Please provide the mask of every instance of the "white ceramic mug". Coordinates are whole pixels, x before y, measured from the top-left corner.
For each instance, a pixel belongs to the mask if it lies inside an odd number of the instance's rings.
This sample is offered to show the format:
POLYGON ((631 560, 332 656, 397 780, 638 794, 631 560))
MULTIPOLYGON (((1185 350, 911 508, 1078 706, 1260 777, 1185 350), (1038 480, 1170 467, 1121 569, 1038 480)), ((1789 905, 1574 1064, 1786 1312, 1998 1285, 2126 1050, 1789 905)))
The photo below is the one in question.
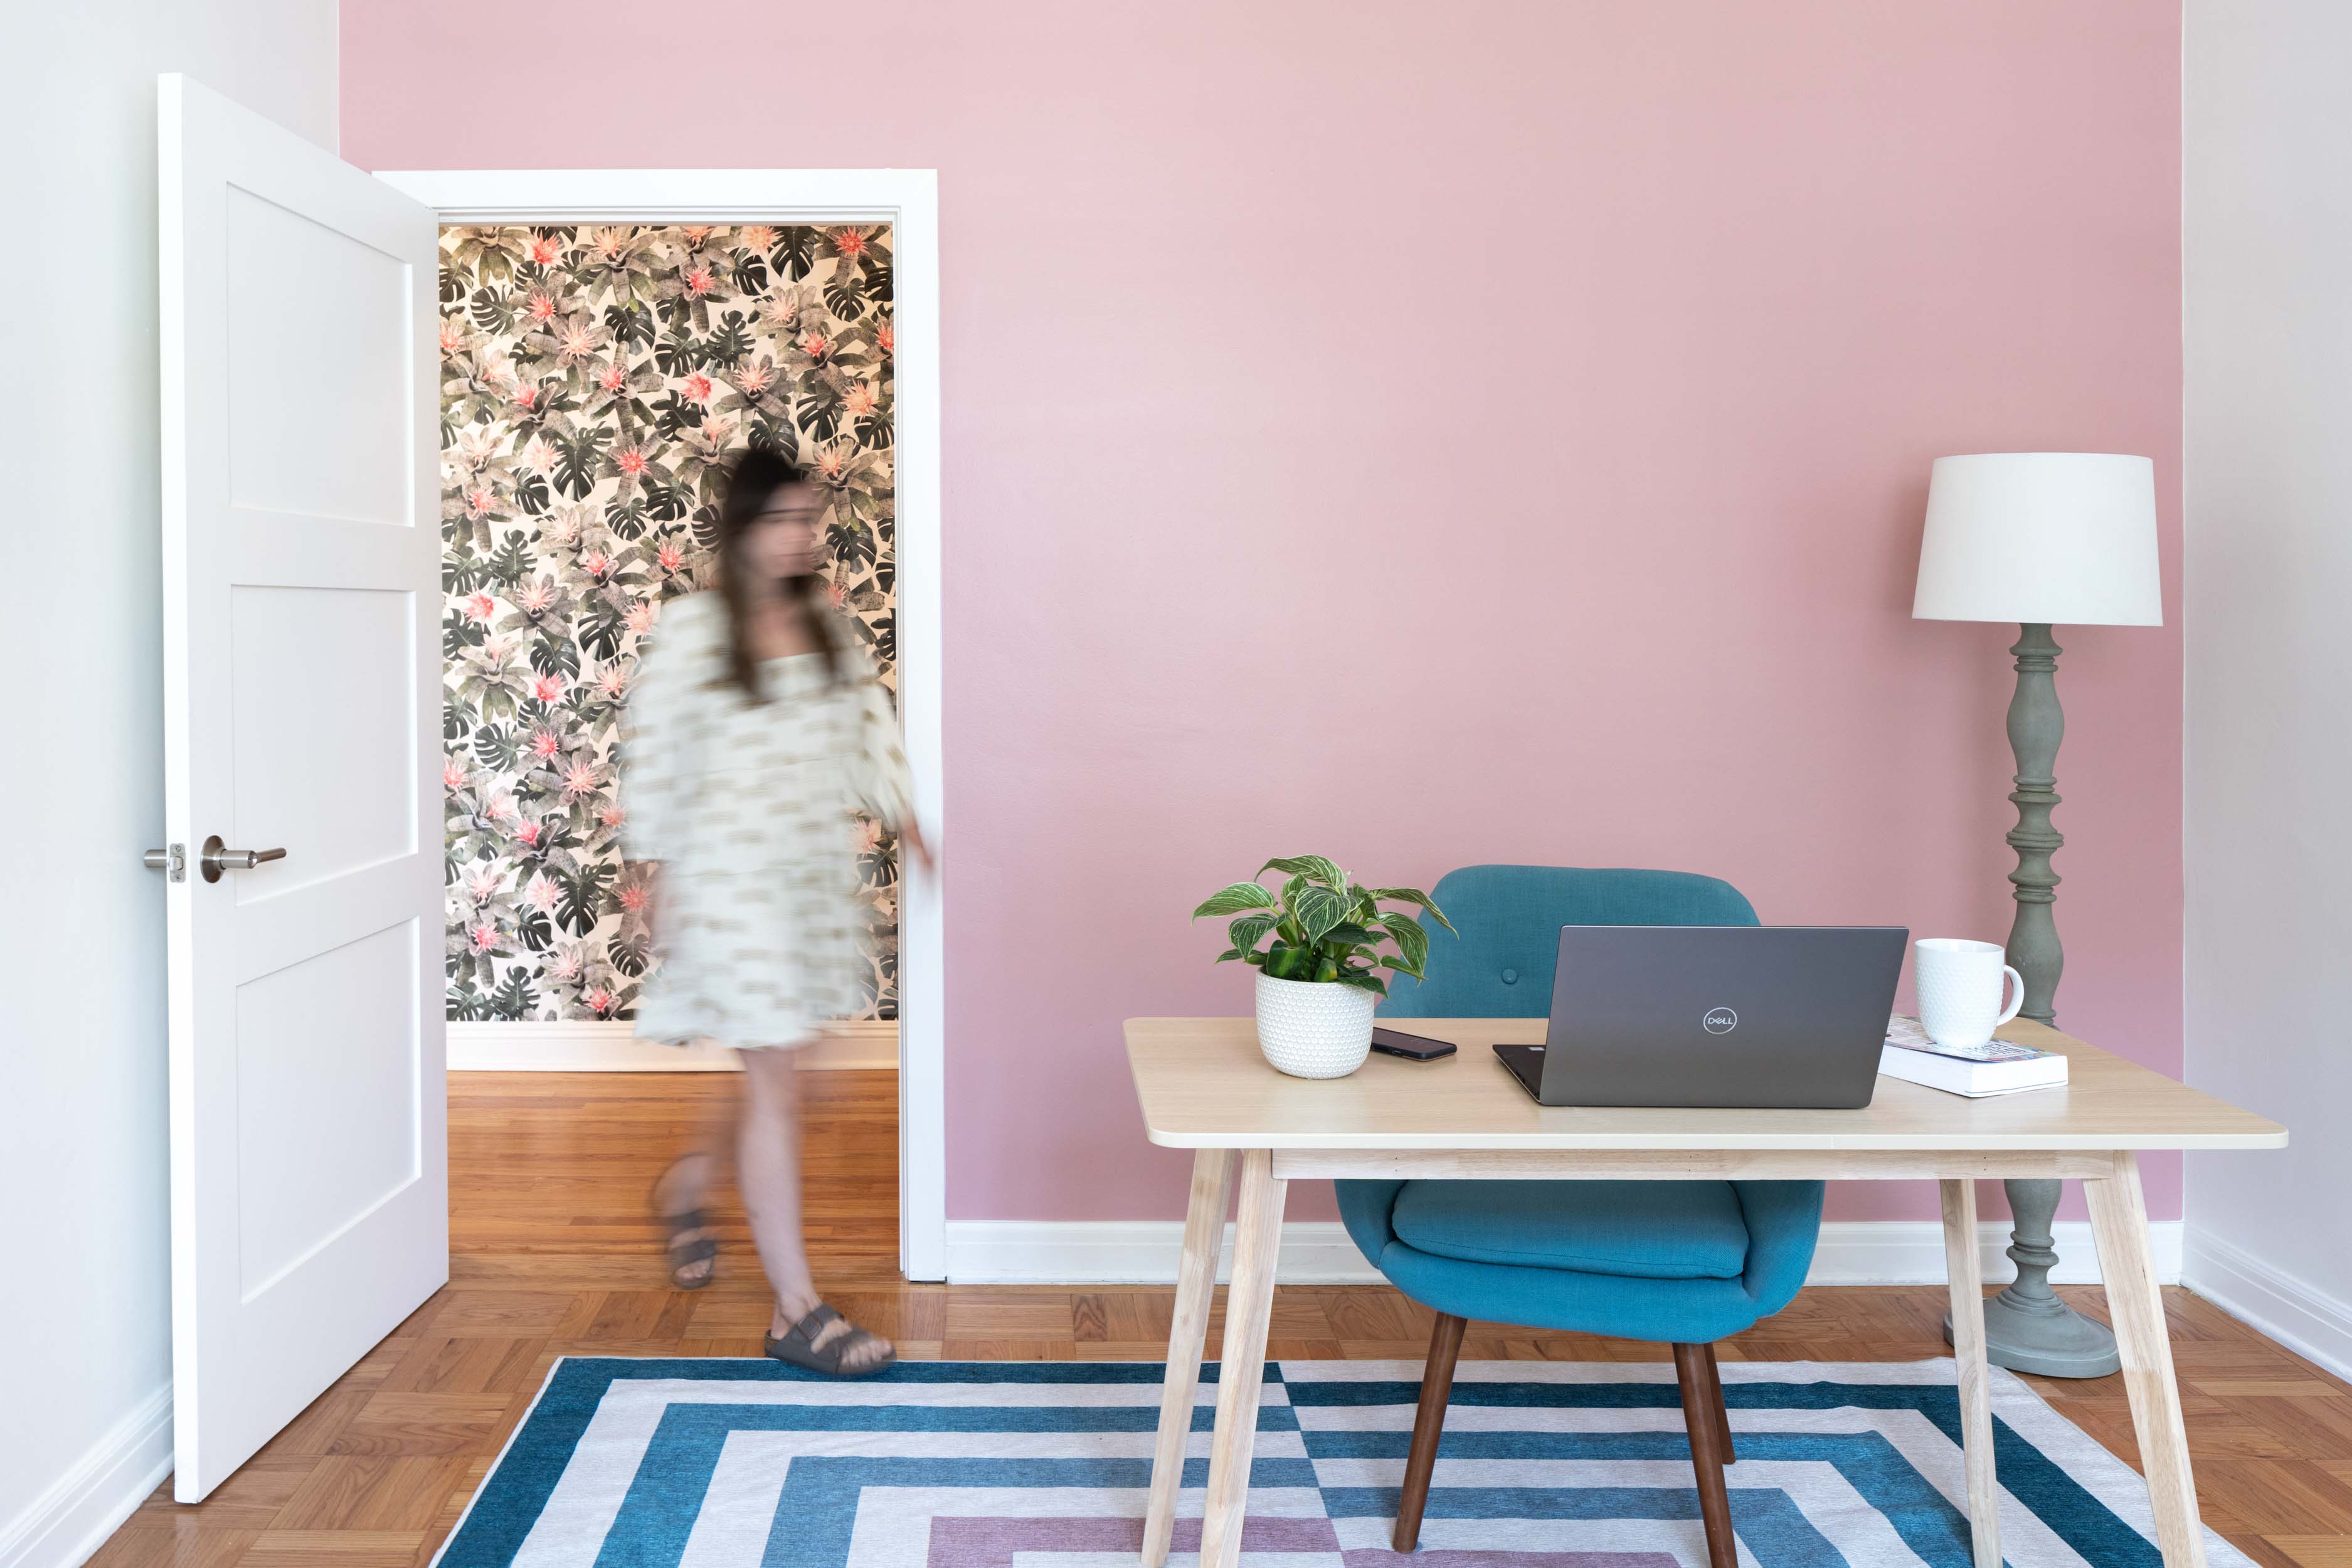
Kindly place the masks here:
POLYGON ((1996 1027, 2015 1018, 2022 1005, 2024 987, 2021 973, 2004 962, 2004 950, 1997 944, 1962 939, 1925 939, 1915 942, 1915 987, 1924 1030, 1937 1045, 1958 1048, 1979 1047, 1990 1041, 1996 1027), (2003 1007, 2004 981, 2015 981, 2015 996, 2003 1007))

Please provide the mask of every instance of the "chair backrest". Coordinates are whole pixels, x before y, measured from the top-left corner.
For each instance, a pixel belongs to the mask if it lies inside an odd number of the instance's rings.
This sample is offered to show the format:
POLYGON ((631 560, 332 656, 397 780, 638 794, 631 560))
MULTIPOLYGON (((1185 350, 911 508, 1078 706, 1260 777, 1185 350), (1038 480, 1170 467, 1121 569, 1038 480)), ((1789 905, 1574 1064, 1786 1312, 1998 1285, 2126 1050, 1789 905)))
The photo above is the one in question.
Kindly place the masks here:
POLYGON ((1747 899, 1728 883, 1710 877, 1665 870, 1487 865, 1459 868, 1443 877, 1431 893, 1461 934, 1452 937, 1424 912, 1420 921, 1432 936, 1424 982, 1395 976, 1381 1013, 1392 1017, 1546 1016, 1549 1012, 1560 927, 1567 925, 1756 925, 1757 915, 1747 899))

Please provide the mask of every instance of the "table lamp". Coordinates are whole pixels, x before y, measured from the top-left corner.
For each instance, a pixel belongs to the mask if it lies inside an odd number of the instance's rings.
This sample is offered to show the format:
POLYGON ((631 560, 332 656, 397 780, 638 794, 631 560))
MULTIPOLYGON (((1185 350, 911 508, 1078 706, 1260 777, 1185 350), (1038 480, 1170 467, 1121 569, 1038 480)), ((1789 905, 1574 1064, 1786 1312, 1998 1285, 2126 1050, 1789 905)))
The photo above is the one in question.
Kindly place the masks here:
MULTIPOLYGON (((2064 729, 2054 678, 2060 647, 2051 636, 2053 624, 2157 626, 2162 624, 2153 464, 2147 457, 2066 453, 2010 453, 1947 457, 1934 462, 1912 614, 1915 619, 2017 622, 2022 634, 2011 649, 2018 681, 2007 714, 2018 822, 2006 837, 2018 863, 2009 875, 2016 908, 2005 951, 2025 983, 2021 1016, 2050 1025, 2063 960, 2053 910, 2058 882, 2051 859, 2064 839, 2052 826, 2055 759, 2064 729)), ((2057 1260, 2050 1230, 2063 1184, 2052 1180, 2004 1183, 2014 1220, 2010 1256, 2018 1278, 1986 1307, 1988 1354, 1995 1365, 2046 1376, 2096 1377, 2116 1372, 2119 1363, 2113 1336, 2105 1327, 2075 1313, 2052 1292, 2046 1278, 2057 1260)))

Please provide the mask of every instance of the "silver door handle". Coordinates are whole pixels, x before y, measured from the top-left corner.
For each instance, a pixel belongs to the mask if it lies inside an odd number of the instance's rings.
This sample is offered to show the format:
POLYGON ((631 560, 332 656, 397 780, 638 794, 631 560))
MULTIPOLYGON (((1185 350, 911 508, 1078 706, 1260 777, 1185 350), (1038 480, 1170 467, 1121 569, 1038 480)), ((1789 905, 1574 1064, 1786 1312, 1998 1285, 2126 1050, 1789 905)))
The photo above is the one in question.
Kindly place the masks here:
POLYGON ((209 837, 203 848, 199 863, 206 882, 216 882, 224 870, 253 868, 263 863, 285 858, 288 851, 282 847, 257 850, 226 849, 218 835, 209 837))

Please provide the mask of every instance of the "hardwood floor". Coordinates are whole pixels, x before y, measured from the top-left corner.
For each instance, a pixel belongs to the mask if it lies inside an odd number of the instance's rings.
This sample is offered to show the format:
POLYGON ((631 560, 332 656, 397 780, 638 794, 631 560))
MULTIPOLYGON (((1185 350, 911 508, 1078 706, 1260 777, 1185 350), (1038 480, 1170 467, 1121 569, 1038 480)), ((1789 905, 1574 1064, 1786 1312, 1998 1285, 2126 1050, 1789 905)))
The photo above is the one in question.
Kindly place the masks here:
MULTIPOLYGON (((769 1302, 739 1209, 722 1206, 719 1279, 701 1293, 667 1289, 646 1194, 661 1165, 731 1081, 728 1074, 457 1074, 451 1079, 452 1280, 201 1506, 181 1508, 161 1489, 91 1560, 100 1568, 405 1568, 428 1562, 559 1354, 758 1355, 769 1302)), ((811 1072, 807 1209, 820 1286, 844 1312, 896 1339, 906 1357, 1160 1359, 1173 1294, 1168 1288, 1020 1288, 906 1285, 896 1275, 895 1084, 890 1073, 811 1072)), ((2266 1568, 2352 1568, 2352 1389, 2189 1294, 2166 1291, 2202 1509, 2207 1521, 2266 1568)), ((1940 1338, 1943 1287, 1808 1289, 1782 1314, 1718 1349, 1729 1360, 1914 1360, 1948 1353, 1940 1338)), ((1384 1287, 1280 1289, 1273 1307, 1272 1356, 1418 1359, 1429 1342, 1430 1315, 1384 1287)), ((1472 1324, 1463 1356, 1664 1361, 1662 1345, 1472 1324)), ((2137 1462, 2130 1417, 2119 1378, 2032 1381, 2061 1410, 2125 1459, 2137 1462)), ((2086 1312, 2105 1316, 2095 1288, 2063 1292, 2086 1312)), ((1220 1342, 1221 1302, 1207 1342, 1220 1342)))

